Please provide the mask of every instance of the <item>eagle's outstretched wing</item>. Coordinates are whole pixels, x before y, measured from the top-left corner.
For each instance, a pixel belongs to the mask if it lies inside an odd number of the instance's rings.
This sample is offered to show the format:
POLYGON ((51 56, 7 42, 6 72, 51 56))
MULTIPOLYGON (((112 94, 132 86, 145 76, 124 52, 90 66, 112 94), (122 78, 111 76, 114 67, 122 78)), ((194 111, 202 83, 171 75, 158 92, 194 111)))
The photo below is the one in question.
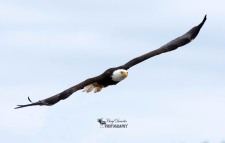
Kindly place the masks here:
POLYGON ((105 76, 107 76, 105 72, 104 73, 98 76, 91 78, 88 79, 72 87, 71 87, 64 91, 60 93, 45 99, 33 103, 28 96, 28 100, 32 103, 31 104, 21 105, 17 105, 17 107, 15 109, 21 108, 29 106, 40 105, 44 105, 49 106, 53 105, 61 100, 63 100, 67 98, 72 94, 77 91, 84 88, 86 86, 91 84, 95 82, 97 82, 103 79, 104 79, 105 76))
POLYGON ((119 67, 126 70, 135 65, 154 56, 167 52, 177 49, 177 48, 185 45, 192 41, 198 34, 201 28, 205 22, 207 18, 206 19, 206 14, 203 20, 199 25, 194 27, 188 31, 188 32, 181 36, 173 40, 159 48, 155 50, 138 57, 135 58, 131 60, 125 64, 119 67))
POLYGON ((100 75, 92 78, 90 78, 60 93, 53 96, 39 101, 34 103, 28 98, 29 101, 32 102, 31 104, 21 105, 17 105, 17 107, 15 109, 21 108, 29 106, 40 105, 44 105, 48 106, 53 105, 61 100, 63 100, 67 98, 75 92, 79 90, 84 88, 84 87, 93 83, 96 82, 103 80, 105 77, 110 76, 107 74, 112 73, 113 70, 118 69, 128 69, 133 66, 147 59, 160 54, 174 50, 190 42, 197 36, 201 28, 205 22, 206 20, 206 15, 203 20, 199 25, 194 27, 185 34, 175 39, 163 46, 158 49, 155 50, 141 56, 135 58, 123 65, 115 68, 110 68, 100 75))

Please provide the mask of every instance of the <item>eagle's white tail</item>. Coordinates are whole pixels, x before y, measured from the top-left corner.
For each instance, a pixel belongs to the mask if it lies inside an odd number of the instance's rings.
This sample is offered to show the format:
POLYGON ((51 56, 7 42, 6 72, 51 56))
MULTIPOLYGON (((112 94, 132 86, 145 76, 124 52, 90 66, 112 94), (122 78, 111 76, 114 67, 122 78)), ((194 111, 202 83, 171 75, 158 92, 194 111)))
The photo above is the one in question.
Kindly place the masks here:
POLYGON ((102 89, 103 87, 104 89, 104 86, 97 83, 92 83, 94 84, 91 84, 87 86, 84 87, 83 92, 89 93, 90 92, 93 90, 94 90, 94 93, 100 92, 102 89))

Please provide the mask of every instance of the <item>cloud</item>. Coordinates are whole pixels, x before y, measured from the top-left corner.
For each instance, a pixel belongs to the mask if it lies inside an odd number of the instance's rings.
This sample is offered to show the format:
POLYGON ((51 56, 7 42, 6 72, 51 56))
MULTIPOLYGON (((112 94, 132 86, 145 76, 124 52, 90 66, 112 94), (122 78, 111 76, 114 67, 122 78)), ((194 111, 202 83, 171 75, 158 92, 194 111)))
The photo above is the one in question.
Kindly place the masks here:
POLYGON ((224 12, 223 5, 225 4, 223 0, 214 0, 216 1, 207 0, 203 2, 204 1, 198 1, 190 0, 188 1, 170 1, 168 2, 169 6, 168 7, 174 12, 172 13, 176 13, 176 15, 184 16, 184 13, 187 16, 198 14, 208 14, 209 16, 214 15, 218 18, 222 16, 224 16, 224 12))
POLYGON ((0 112, 2 115, 0 125, 0 132, 4 132, 3 131, 7 132, 23 134, 28 134, 32 133, 30 132, 31 130, 33 134, 34 133, 36 133, 40 131, 45 125, 47 117, 46 118, 47 110, 42 108, 42 109, 37 110, 33 108, 34 109, 17 110, 13 109, 18 103, 19 99, 23 96, 17 96, 21 94, 17 94, 22 92, 20 90, 14 88, 10 88, 14 90, 15 91, 9 91, 1 89, 1 99, 2 97, 1 104, 0 112))
POLYGON ((141 111, 146 113, 139 117, 137 116, 127 116, 126 119, 129 125, 127 129, 108 129, 96 128, 93 132, 89 132, 82 142, 87 142, 92 140, 95 142, 112 142, 116 140, 120 140, 122 142, 135 142, 141 139, 145 142, 148 141, 155 141, 159 142, 168 141, 179 141, 191 142, 196 143, 201 142, 207 139, 213 142, 221 141, 224 137, 223 133, 224 127, 223 122, 225 118, 222 111, 220 110, 224 108, 223 99, 224 101, 224 97, 217 96, 217 100, 210 95, 204 95, 198 96, 195 100, 188 94, 182 95, 182 97, 176 96, 165 97, 166 99, 156 103, 153 109, 147 109, 152 111, 150 115, 148 111, 141 111))
POLYGON ((63 48, 74 47, 80 47, 81 50, 83 46, 84 47, 94 45, 97 39, 97 36, 90 32, 80 31, 76 32, 56 33, 50 33, 52 32, 47 33, 32 31, 9 31, 3 35, 2 36, 4 40, 4 44, 10 46, 19 46, 25 48, 29 48, 34 45, 39 48, 45 48, 42 46, 49 46, 46 48, 57 47, 61 47, 59 48, 65 47, 63 48))
POLYGON ((19 24, 23 24, 38 23, 54 21, 55 22, 60 20, 63 18, 58 14, 51 13, 47 12, 43 12, 38 10, 38 11, 29 7, 24 6, 20 6, 10 3, 5 3, 1 2, 0 9, 0 19, 2 22, 3 23, 9 24, 10 23, 19 24))

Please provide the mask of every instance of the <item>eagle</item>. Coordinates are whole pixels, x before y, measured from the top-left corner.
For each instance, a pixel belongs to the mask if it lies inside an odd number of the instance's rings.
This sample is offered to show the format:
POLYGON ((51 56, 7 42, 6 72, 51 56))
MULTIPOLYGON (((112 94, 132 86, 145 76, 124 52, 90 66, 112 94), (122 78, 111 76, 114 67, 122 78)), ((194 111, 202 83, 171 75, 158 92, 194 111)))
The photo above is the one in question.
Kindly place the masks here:
POLYGON ((128 76, 128 69, 148 59, 160 54, 174 50, 191 42, 198 34, 200 30, 204 24, 206 20, 206 16, 205 14, 204 18, 200 24, 192 28, 182 36, 178 37, 157 49, 135 58, 129 61, 123 65, 116 67, 110 68, 105 71, 101 74, 97 76, 90 78, 87 79, 82 82, 75 85, 63 91, 62 92, 50 97, 36 102, 32 102, 28 96, 28 100, 32 103, 23 105, 17 105, 16 109, 25 107, 38 105, 43 106, 41 105, 50 106, 55 104, 58 103, 58 102, 67 98, 75 92, 83 89, 83 92, 87 92, 88 93, 92 91, 95 93, 100 92, 102 89, 107 87, 111 85, 115 85, 122 81, 123 80, 128 76))

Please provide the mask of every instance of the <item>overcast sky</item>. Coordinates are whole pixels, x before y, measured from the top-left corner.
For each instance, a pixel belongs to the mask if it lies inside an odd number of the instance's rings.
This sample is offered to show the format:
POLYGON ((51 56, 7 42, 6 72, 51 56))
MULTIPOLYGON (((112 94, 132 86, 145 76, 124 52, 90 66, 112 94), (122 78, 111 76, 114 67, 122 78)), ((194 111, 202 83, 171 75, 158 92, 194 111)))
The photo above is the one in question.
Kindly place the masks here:
POLYGON ((166 1, 134 0, 45 0, 32 1, 28 0, 14 0, 6 1, 0 0, 0 97, 0 128, 1 142, 8 143, 24 143, 28 142, 37 143, 135 143, 201 143, 207 141, 211 143, 220 143, 225 141, 225 29, 225 2, 221 0, 192 0, 184 1, 170 0, 166 1), (78 91, 69 98, 51 107, 33 107, 16 110, 12 109, 18 104, 26 104, 28 95, 34 101, 54 95, 88 78, 100 74, 108 68, 121 65, 135 57, 155 49, 186 32, 201 22, 206 13, 208 18, 197 38, 189 44, 177 50, 150 59, 130 69, 128 78, 117 85, 106 88, 97 94, 92 93, 88 94, 78 91), (124 119, 128 121, 128 129, 110 129, 100 128, 97 118, 124 119))

